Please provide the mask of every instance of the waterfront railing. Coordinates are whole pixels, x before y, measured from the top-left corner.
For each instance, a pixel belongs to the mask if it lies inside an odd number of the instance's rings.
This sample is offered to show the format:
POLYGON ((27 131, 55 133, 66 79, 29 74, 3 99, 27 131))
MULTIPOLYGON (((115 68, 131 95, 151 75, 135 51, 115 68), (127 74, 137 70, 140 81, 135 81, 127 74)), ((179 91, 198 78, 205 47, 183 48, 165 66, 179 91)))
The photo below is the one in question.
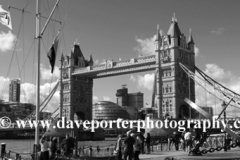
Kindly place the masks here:
MULTIPOLYGON (((110 144, 112 145, 104 146, 88 146, 80 147, 76 150, 73 151, 73 155, 71 157, 67 157, 74 160, 77 159, 81 160, 83 158, 91 160, 104 158, 111 159, 111 157, 114 157, 115 144, 110 144)), ((159 139, 156 139, 151 142, 151 151, 152 153, 176 151, 175 144, 171 143, 167 140, 162 138, 159 139)), ((212 135, 208 137, 206 141, 201 148, 201 150, 206 149, 212 148, 223 147, 225 144, 225 136, 223 135, 212 135)), ((6 157, 18 160, 31 160, 32 158, 33 153, 18 153, 10 150, 6 154, 5 152, 5 157, 6 157)), ((178 145, 178 150, 184 150, 184 148, 183 143, 179 142, 178 145)), ((59 160, 64 159, 64 156, 63 156, 59 154, 57 157, 59 160)), ((234 142, 235 140, 231 137, 229 137, 230 143, 234 142)), ((193 148, 195 145, 196 141, 193 140, 193 148)), ((146 144, 145 146, 145 152, 146 150, 146 144)))

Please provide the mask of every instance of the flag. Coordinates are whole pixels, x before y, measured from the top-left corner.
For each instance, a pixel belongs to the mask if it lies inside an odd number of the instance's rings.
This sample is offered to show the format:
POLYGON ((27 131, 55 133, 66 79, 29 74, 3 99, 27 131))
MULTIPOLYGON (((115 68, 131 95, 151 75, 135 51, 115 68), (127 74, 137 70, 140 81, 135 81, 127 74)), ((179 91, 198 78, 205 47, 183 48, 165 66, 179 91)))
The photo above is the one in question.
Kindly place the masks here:
POLYGON ((51 68, 51 73, 53 73, 55 64, 56 56, 58 47, 59 39, 59 31, 58 34, 55 38, 51 47, 48 53, 47 54, 48 57, 50 62, 51 68))
POLYGON ((3 9, 2 10, 2 5, 0 5, 0 23, 1 23, 6 26, 10 28, 12 31, 12 26, 10 12, 6 11, 3 9))

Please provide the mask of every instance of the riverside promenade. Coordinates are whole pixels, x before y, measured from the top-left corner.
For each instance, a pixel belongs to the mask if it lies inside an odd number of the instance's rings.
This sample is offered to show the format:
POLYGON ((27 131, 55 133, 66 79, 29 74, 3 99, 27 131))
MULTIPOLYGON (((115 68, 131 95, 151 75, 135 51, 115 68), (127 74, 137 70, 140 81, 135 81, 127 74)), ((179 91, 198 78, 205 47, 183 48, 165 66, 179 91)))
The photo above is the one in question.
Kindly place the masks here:
POLYGON ((235 149, 228 150, 227 152, 221 151, 216 151, 212 153, 208 153, 201 156, 188 156, 188 153, 183 151, 167 151, 159 152, 155 153, 147 154, 140 155, 140 160, 240 160, 240 150, 239 148, 235 148, 235 149))

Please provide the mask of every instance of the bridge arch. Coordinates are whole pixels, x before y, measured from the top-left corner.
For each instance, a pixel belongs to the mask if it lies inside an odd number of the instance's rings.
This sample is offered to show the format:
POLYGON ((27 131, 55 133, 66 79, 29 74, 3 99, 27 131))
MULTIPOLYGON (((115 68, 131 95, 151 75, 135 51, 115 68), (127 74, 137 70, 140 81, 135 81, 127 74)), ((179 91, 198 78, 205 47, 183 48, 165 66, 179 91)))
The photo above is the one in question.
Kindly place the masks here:
POLYGON ((81 111, 79 111, 75 112, 76 115, 78 120, 83 120, 84 122, 85 118, 85 114, 81 111))
POLYGON ((188 106, 184 104, 180 106, 179 114, 179 118, 182 118, 180 119, 185 118, 189 118, 190 117, 189 112, 189 106, 188 106))

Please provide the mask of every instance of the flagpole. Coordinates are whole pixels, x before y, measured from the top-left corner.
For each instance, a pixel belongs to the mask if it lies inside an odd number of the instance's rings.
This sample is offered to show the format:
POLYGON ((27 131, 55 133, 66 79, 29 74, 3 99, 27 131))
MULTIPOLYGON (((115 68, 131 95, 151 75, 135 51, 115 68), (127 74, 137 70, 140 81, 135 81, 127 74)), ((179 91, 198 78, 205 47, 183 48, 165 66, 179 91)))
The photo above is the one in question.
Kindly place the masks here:
MULTIPOLYGON (((39 0, 36 0, 36 36, 38 44, 37 57, 37 70, 36 87, 36 121, 38 122, 39 120, 39 113, 40 95, 40 54, 41 50, 40 49, 41 45, 40 43, 41 39, 40 32, 40 5, 39 0)), ((38 152, 40 148, 39 147, 39 126, 37 122, 37 124, 35 130, 35 140, 34 153, 38 152)), ((34 159, 37 160, 37 154, 35 154, 34 159)))

